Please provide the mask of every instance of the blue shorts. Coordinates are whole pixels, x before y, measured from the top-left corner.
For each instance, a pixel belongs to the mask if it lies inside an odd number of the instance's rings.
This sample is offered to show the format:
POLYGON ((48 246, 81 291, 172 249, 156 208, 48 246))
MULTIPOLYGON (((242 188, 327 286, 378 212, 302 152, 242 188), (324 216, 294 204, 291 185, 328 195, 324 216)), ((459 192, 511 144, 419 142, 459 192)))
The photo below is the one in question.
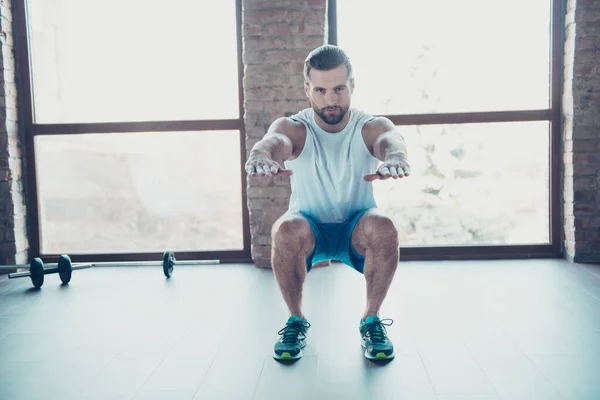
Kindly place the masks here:
POLYGON ((311 270, 313 265, 322 261, 329 260, 335 260, 346 264, 352 267, 360 273, 364 273, 364 263, 365 257, 359 254, 352 245, 352 233, 359 220, 368 209, 357 212, 346 221, 341 223, 321 223, 301 212, 300 213, 308 221, 313 233, 315 237, 315 247, 312 253, 306 260, 308 273, 311 270))

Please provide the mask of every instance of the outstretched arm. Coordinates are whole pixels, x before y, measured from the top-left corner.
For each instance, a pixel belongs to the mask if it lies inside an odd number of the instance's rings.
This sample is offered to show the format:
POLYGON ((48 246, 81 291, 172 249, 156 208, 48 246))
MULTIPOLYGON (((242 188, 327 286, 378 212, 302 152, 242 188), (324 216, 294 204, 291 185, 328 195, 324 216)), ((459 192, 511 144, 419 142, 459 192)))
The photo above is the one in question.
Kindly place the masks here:
POLYGON ((383 163, 374 174, 368 174, 363 178, 368 181, 392 178, 396 179, 405 177, 410 175, 410 167, 408 163, 406 145, 403 137, 392 122, 387 118, 383 117, 379 117, 366 124, 362 131, 368 150, 377 158, 383 162, 383 163))
POLYGON ((283 166, 283 162, 289 159, 294 151, 294 145, 292 139, 294 130, 291 121, 287 118, 279 118, 270 127, 268 131, 262 139, 255 144, 250 152, 245 168, 249 175, 254 176, 264 176, 268 177, 276 175, 288 176, 292 175, 292 171, 286 170, 283 166))

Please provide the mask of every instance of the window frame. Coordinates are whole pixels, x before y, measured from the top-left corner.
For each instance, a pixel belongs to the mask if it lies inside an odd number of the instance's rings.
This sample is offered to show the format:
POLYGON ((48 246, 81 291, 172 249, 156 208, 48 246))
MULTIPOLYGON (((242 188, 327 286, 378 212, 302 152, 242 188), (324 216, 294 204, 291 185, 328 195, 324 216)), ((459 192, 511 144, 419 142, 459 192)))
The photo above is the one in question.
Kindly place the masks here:
MULTIPOLYGON (((550 107, 546 109, 530 110, 470 112, 417 114, 405 114, 383 115, 391 120, 396 126, 409 125, 458 124, 502 122, 548 121, 550 125, 549 174, 549 244, 519 245, 470 245, 448 246, 421 246, 400 247, 400 257, 404 260, 482 259, 535 258, 562 258, 563 238, 561 197, 561 115, 563 57, 564 20, 565 10, 561 0, 550 0, 548 4, 551 8, 550 53, 550 107)), ((338 44, 337 21, 337 0, 328 0, 328 44, 338 44)))
MULTIPOLYGON (((45 260, 56 261, 60 254, 42 253, 40 243, 41 233, 34 138, 39 135, 96 134, 121 133, 166 132, 201 131, 238 130, 240 134, 240 151, 241 193, 243 245, 242 250, 218 251, 186 251, 176 252, 178 260, 212 260, 217 259, 221 262, 251 262, 249 214, 247 206, 246 174, 244 167, 246 159, 244 113, 242 44, 242 0, 235 0, 236 23, 239 114, 237 119, 184 120, 160 121, 81 123, 37 124, 34 118, 34 99, 32 89, 31 56, 27 0, 13 0, 14 36, 14 44, 19 103, 20 132, 24 140, 25 164, 27 170, 26 197, 28 236, 31 257, 39 257, 45 260)), ((70 255, 71 259, 76 262, 161 261, 164 253, 133 253, 99 253, 70 255)))

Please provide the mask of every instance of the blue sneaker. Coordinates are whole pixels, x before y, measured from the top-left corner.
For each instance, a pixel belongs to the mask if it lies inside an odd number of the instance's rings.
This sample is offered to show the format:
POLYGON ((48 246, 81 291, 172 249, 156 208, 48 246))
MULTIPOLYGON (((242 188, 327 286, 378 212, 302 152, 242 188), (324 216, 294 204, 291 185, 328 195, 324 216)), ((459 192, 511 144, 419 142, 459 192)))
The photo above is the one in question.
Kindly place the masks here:
POLYGON ((305 320, 297 316, 290 316, 285 327, 281 329, 278 333, 281 337, 275 345, 273 356, 276 360, 295 360, 300 358, 304 355, 302 350, 306 345, 306 337, 310 324, 305 320))
POLYGON ((365 350, 364 354, 367 359, 374 360, 384 360, 393 359, 395 356, 393 345, 387 336, 386 330, 385 326, 389 326, 393 324, 393 320, 389 319, 380 320, 377 316, 370 316, 364 321, 361 319, 359 328, 362 339, 362 345, 365 350))

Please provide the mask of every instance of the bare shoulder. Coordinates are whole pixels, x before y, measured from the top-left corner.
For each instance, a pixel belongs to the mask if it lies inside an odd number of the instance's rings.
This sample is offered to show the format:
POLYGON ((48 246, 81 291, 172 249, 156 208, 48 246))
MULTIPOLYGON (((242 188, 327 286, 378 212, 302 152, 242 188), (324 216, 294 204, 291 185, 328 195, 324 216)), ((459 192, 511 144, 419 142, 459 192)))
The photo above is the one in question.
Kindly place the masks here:
POLYGON ((268 133, 277 133, 286 135, 292 139, 299 136, 305 135, 306 131, 305 127, 301 122, 295 121, 288 117, 281 117, 274 121, 269 128, 268 133))
POLYGON ((306 140, 306 128, 302 122, 295 121, 288 117, 281 117, 274 121, 269 128, 267 135, 272 134, 278 134, 283 135, 290 139, 292 146, 293 146, 292 159, 296 158, 302 151, 306 140))
POLYGON ((376 117, 364 124, 362 131, 363 138, 367 147, 372 154, 374 154, 374 150, 373 147, 379 136, 385 133, 395 129, 395 126, 391 120, 385 117, 376 117))
POLYGON ((395 129, 395 125, 393 124, 391 120, 385 117, 376 117, 366 123, 363 128, 363 133, 365 134, 378 135, 389 131, 395 129))

